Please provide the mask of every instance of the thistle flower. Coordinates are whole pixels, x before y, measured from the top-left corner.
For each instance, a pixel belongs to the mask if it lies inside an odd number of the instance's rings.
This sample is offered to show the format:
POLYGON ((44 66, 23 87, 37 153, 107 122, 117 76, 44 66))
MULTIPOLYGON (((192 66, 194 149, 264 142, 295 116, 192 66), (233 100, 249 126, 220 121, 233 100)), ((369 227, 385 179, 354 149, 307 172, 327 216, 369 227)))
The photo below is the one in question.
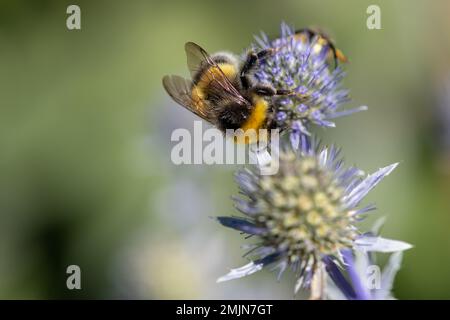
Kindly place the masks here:
POLYGON ((304 134, 309 135, 308 126, 312 123, 324 127, 335 127, 331 119, 368 109, 364 106, 348 110, 340 110, 342 104, 349 101, 348 90, 341 88, 341 81, 345 75, 341 67, 334 67, 327 58, 330 48, 330 44, 319 40, 317 36, 310 39, 302 37, 293 37, 295 31, 285 24, 281 24, 281 37, 271 41, 263 32, 260 37, 256 37, 256 47, 260 49, 277 48, 276 53, 262 60, 260 66, 254 76, 259 81, 269 83, 277 89, 291 89, 298 95, 280 96, 273 98, 273 117, 275 126, 281 129, 290 129, 292 142, 294 146, 298 145, 299 135, 304 134))
MULTIPOLYGON (((243 267, 231 270, 228 274, 218 279, 218 282, 239 278, 252 274, 270 265, 279 270, 278 278, 289 266, 297 276, 296 291, 301 288, 311 288, 316 275, 324 274, 324 259, 338 260, 344 263, 341 252, 346 249, 359 249, 365 251, 375 251, 390 252, 408 249, 409 245, 399 241, 390 240, 359 232, 355 224, 363 218, 364 214, 374 209, 373 204, 359 209, 360 202, 382 179, 393 171, 397 164, 393 164, 380 169, 374 173, 365 177, 359 169, 353 167, 344 168, 343 161, 338 158, 339 152, 335 147, 320 148, 319 144, 303 135, 298 151, 284 144, 279 153, 279 172, 274 175, 260 175, 254 166, 237 172, 236 179, 243 197, 235 199, 235 206, 247 217, 217 217, 221 224, 258 238, 259 242, 252 246, 247 254, 253 257, 252 261, 243 267)), ((319 279, 318 283, 324 283, 323 279, 319 279)))

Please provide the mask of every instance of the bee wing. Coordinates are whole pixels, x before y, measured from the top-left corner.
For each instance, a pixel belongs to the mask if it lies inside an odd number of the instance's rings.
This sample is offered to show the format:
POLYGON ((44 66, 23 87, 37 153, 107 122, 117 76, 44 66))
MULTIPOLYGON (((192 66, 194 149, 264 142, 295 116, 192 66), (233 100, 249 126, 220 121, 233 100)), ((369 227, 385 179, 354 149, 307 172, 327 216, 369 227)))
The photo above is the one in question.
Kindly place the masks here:
POLYGON ((211 123, 211 117, 206 109, 192 99, 192 82, 182 77, 174 75, 169 76, 165 75, 162 80, 163 86, 167 92, 172 98, 176 102, 203 119, 211 123))
POLYGON ((194 77, 202 68, 206 68, 209 65, 213 65, 214 63, 207 52, 202 48, 198 45, 192 42, 186 42, 185 45, 185 49, 187 60, 187 65, 192 77, 194 77))
POLYGON ((188 67, 193 77, 201 70, 204 70, 203 77, 208 77, 209 86, 208 94, 214 99, 226 99, 244 105, 248 105, 250 104, 238 91, 214 60, 209 55, 205 50, 198 45, 192 42, 187 42, 185 45, 185 49, 187 57, 187 61, 188 67))

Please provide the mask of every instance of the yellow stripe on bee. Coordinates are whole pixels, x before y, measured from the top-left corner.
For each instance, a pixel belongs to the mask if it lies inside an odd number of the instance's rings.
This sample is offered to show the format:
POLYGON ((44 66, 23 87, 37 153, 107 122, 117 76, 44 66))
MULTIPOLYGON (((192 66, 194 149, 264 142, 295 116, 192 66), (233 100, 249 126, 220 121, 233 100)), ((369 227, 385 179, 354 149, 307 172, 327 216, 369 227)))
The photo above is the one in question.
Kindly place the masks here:
POLYGON ((249 117, 246 121, 242 126, 242 128, 244 131, 249 129, 253 129, 257 130, 261 128, 264 124, 266 119, 266 114, 268 106, 268 103, 263 98, 257 97, 253 100, 254 102, 253 109, 249 117))
POLYGON ((198 82, 196 87, 203 93, 203 92, 209 85, 211 80, 211 76, 212 76, 220 81, 224 74, 231 82, 236 76, 237 75, 237 71, 234 65, 226 63, 222 63, 217 65, 219 66, 217 67, 210 67, 207 72, 204 72, 200 78, 198 82))
POLYGON ((241 127, 244 132, 244 136, 237 136, 235 140, 238 143, 244 143, 248 144, 256 142, 260 139, 267 138, 265 137, 260 137, 258 130, 264 128, 266 123, 268 105, 267 101, 260 97, 254 97, 253 102, 254 102, 253 106, 253 110, 251 112, 249 117, 246 121, 241 127), (249 134, 248 130, 253 130, 251 129, 255 130, 255 135, 249 134))
POLYGON ((309 39, 306 34, 307 33, 302 32, 300 33, 298 33, 294 35, 293 36, 296 41, 300 41, 301 42, 306 43, 309 39))
MULTIPOLYGON (((235 78, 237 74, 237 70, 235 66, 235 65, 227 63, 219 63, 218 65, 221 70, 225 75, 229 79, 231 80, 235 78)), ((215 70, 215 72, 220 72, 217 70, 215 70)), ((217 69, 216 67, 215 69, 217 69)))
POLYGON ((224 75, 231 80, 235 78, 237 74, 237 70, 235 66, 231 64, 225 63, 221 63, 217 65, 220 69, 220 70, 216 67, 210 67, 207 71, 203 72, 203 73, 198 82, 193 88, 191 93, 192 99, 196 102, 197 107, 201 108, 204 107, 203 99, 204 101, 207 91, 211 81, 211 75, 216 79, 221 79, 224 75))

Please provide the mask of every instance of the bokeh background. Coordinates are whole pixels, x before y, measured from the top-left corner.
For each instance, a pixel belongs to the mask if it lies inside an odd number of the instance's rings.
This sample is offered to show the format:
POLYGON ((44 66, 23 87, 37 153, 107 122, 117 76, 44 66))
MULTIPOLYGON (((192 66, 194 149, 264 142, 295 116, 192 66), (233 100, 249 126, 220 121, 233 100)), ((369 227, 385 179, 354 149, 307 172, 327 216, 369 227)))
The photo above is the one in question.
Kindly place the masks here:
POLYGON ((161 86, 162 75, 169 73, 187 74, 183 46, 186 41, 196 41, 211 52, 224 49, 242 53, 260 30, 277 36, 281 20, 298 27, 315 25, 327 30, 350 59, 345 85, 350 88, 353 100, 349 106, 369 105, 369 111, 338 120, 337 128, 317 131, 326 143, 338 142, 348 162, 369 171, 397 161, 402 163, 370 196, 366 202, 376 201, 379 215, 388 217, 382 235, 412 243, 415 247, 405 253, 403 266, 395 282, 395 296, 401 299, 450 298, 450 36, 450 1, 401 0, 307 1, 35 1, 15 0, 0 2, 0 298, 143 298, 147 299, 186 298, 260 298, 293 299, 293 277, 286 274, 278 284, 273 274, 265 272, 230 283, 216 284, 215 279, 233 267, 245 264, 239 245, 245 241, 238 233, 218 226, 209 216, 234 214, 230 198, 237 190, 232 178, 233 166, 174 166, 170 161, 170 134, 175 127, 192 128, 193 116, 170 101, 161 86), (66 267, 72 264, 80 265, 82 272, 82 290, 66 290, 66 267), (70 3, 81 6, 81 30, 69 31, 66 27, 66 8, 70 3), (371 3, 381 6, 382 30, 366 29, 367 8, 371 3))

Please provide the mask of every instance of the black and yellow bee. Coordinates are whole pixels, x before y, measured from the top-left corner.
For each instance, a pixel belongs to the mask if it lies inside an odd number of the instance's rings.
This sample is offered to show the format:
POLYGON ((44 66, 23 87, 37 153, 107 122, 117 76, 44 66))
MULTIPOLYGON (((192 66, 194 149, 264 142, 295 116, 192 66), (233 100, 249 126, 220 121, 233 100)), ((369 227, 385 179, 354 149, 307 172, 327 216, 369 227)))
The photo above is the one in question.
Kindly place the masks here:
MULTIPOLYGON (((187 64, 191 74, 192 81, 176 75, 165 76, 162 81, 166 91, 176 102, 224 132, 228 129, 236 130, 241 128, 245 138, 240 142, 252 143, 261 138, 258 134, 259 129, 271 129, 273 121, 270 113, 271 109, 271 97, 277 95, 287 95, 298 94, 286 89, 277 89, 269 84, 255 81, 252 75, 254 70, 260 62, 281 48, 272 48, 264 49, 258 52, 249 51, 244 62, 235 55, 227 52, 220 52, 210 55, 198 45, 192 42, 188 42, 184 45, 187 57, 187 64), (245 133, 252 128, 257 136, 246 136, 245 133)), ((317 41, 328 41, 330 50, 336 58, 340 59, 341 55, 326 37, 318 34, 308 29, 304 29, 299 31, 293 36, 298 38, 309 37, 305 40, 310 41, 312 37, 318 35, 317 41)))
POLYGON ((343 53, 340 49, 336 48, 335 44, 325 32, 317 28, 314 29, 310 28, 304 28, 302 29, 298 29, 293 36, 296 40, 304 42, 313 43, 314 41, 313 50, 323 50, 321 49, 327 46, 328 50, 327 54, 332 56, 336 67, 338 65, 338 61, 343 62, 343 63, 348 62, 348 59, 343 53))

